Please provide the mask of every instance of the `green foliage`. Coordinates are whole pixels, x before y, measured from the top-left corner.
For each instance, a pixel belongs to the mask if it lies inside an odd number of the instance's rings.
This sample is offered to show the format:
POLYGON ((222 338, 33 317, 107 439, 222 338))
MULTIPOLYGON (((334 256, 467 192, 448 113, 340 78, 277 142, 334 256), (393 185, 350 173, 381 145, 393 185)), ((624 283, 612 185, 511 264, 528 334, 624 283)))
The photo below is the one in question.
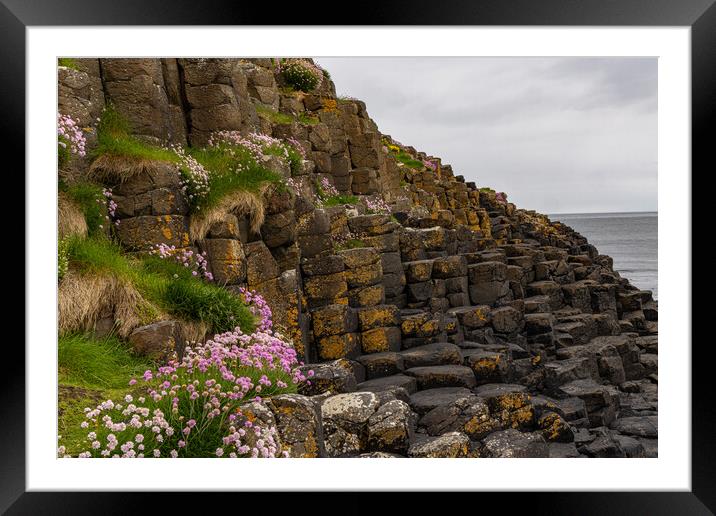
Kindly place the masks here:
POLYGON ((262 104, 256 104, 255 107, 258 115, 274 124, 290 124, 296 122, 306 125, 314 125, 320 122, 317 117, 302 112, 295 116, 291 114, 278 112, 269 107, 262 104))
POLYGON ((308 125, 315 125, 319 123, 319 118, 315 116, 309 115, 305 113, 300 113, 297 117, 298 121, 303 124, 308 125))
POLYGON ((58 432, 62 437, 62 443, 66 446, 68 453, 75 454, 81 451, 86 442, 86 430, 81 428, 80 424, 84 419, 83 408, 96 406, 100 402, 107 399, 121 399, 128 390, 128 379, 141 374, 154 365, 147 360, 133 355, 125 344, 113 335, 102 338, 95 338, 90 335, 72 334, 60 336, 58 340, 58 379, 60 387, 58 403, 58 432))
POLYGON ((76 60, 72 58, 58 58, 58 66, 66 67, 75 70, 79 70, 76 60))
POLYGON ((90 335, 73 334, 69 335, 61 335, 58 340, 58 356, 59 382, 63 384, 92 388, 122 388, 126 386, 129 378, 139 375, 152 365, 148 360, 133 355, 125 344, 113 335, 98 339, 90 335))
POLYGON ((284 79, 288 84, 298 91, 309 92, 313 90, 319 83, 320 78, 317 74, 315 70, 306 63, 297 60, 281 63, 281 72, 284 79))
POLYGON ((69 162, 71 156, 70 143, 68 139, 63 136, 58 135, 58 167, 61 168, 69 162), (64 145, 60 145, 61 141, 64 145))
POLYGON ((257 113, 260 117, 265 119, 275 124, 289 124, 294 123, 295 119, 292 115, 285 113, 281 113, 276 111, 269 107, 262 104, 256 104, 255 106, 257 113))
POLYGON ((238 191, 243 191, 258 194, 265 183, 273 183, 278 184, 283 179, 280 174, 269 169, 257 162, 246 148, 239 146, 230 146, 222 144, 216 146, 188 149, 187 153, 203 166, 209 172, 209 191, 195 208, 204 209, 214 207, 226 196, 238 191))
POLYGON ((216 284, 208 283, 197 277, 192 276, 190 270, 174 261, 153 256, 138 258, 123 255, 119 246, 105 238, 91 238, 83 239, 74 237, 69 240, 69 252, 70 264, 81 271, 113 275, 130 281, 145 299, 170 314, 187 320, 202 321, 206 323, 217 333, 233 330, 238 325, 246 334, 255 330, 255 318, 246 304, 238 297, 216 284))
POLYGON ((393 156, 395 157, 397 161, 411 168, 420 170, 424 168, 424 164, 419 160, 415 159, 407 153, 401 150, 397 152, 393 152, 393 156))
POLYGON ((106 200, 103 194, 103 187, 94 183, 86 181, 82 181, 68 186, 60 182, 59 188, 63 191, 78 205, 84 216, 88 229, 88 235, 92 236, 104 233, 104 228, 99 226, 107 225, 107 209, 106 200))
POLYGON ((155 146, 142 141, 131 135, 131 129, 129 124, 110 103, 103 111, 97 129, 98 144, 92 152, 92 158, 104 155, 140 159, 175 162, 179 162, 178 157, 172 150, 155 146))
POLYGON ((193 279, 183 278, 167 282, 164 291, 164 302, 169 306, 172 313, 180 317, 187 319, 201 320, 210 325, 215 331, 220 333, 232 330, 237 326, 241 327, 244 332, 248 333, 254 329, 255 318, 241 299, 222 288, 193 279))
POLYGON ((324 207, 330 207, 344 205, 353 205, 357 204, 359 200, 357 196, 351 195, 343 195, 338 195, 327 197, 322 201, 324 207))

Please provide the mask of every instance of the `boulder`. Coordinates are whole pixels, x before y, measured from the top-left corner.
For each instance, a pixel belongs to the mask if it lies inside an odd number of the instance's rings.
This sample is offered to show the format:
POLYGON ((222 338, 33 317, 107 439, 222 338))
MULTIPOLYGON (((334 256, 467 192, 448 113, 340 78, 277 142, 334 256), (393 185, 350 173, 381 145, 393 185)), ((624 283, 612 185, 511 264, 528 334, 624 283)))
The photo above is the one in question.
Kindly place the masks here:
POLYGON ((372 450, 403 454, 407 452, 415 430, 415 415, 408 404, 403 401, 397 399, 388 402, 379 407, 377 411, 369 417, 367 427, 367 447, 372 450))
POLYGON ((159 361, 167 360, 175 351, 179 356, 183 355, 185 340, 180 324, 174 320, 165 320, 136 328, 130 334, 128 339, 133 349, 134 353, 159 361))
POLYGON ((321 404, 321 414, 322 418, 326 451, 329 457, 339 457, 358 453, 365 451, 367 442, 367 424, 369 419, 379 407, 378 397, 372 392, 356 392, 335 395, 328 398, 321 404))
POLYGON ((495 432, 483 439, 483 454, 488 457, 499 458, 549 458, 549 448, 543 437, 538 433, 530 433, 522 432, 512 429, 509 429, 501 431, 495 432))
POLYGON ((276 426, 283 449, 289 452, 290 457, 320 457, 325 456, 325 452, 323 440, 323 429, 320 413, 311 399, 306 396, 298 394, 284 394, 274 396, 267 400, 266 404, 273 413, 276 420, 276 426))
POLYGON ((468 436, 459 432, 450 432, 440 436, 427 438, 411 445, 408 451, 408 457, 435 458, 457 458, 468 457, 470 454, 470 441, 468 436))

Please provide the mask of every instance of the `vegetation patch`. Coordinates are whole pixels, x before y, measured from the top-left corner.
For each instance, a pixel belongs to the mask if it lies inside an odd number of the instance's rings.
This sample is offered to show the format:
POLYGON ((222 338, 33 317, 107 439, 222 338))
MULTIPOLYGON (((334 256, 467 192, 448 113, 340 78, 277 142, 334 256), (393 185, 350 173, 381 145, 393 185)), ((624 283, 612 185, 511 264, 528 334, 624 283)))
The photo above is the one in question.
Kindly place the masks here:
POLYGON ((123 160, 130 159, 137 162, 156 161, 164 161, 178 164, 179 158, 172 149, 157 146, 144 141, 131 134, 131 129, 127 120, 119 114, 114 106, 110 104, 103 110, 97 129, 97 146, 91 151, 91 157, 95 158, 92 168, 96 168, 100 165, 106 165, 113 159, 121 158, 123 160), (105 162, 96 164, 98 159, 105 162))
POLYGON ((60 332, 78 331, 90 327, 105 308, 110 307, 121 326, 117 329, 120 335, 127 336, 134 327, 156 320, 163 312, 186 320, 203 322, 216 332, 232 331, 237 326, 246 332, 254 331, 256 323, 255 317, 243 300, 218 285, 206 282, 192 274, 192 269, 172 260, 163 259, 158 256, 130 257, 121 253, 120 247, 107 239, 97 238, 80 239, 75 237, 69 240, 69 267, 73 274, 63 280, 60 290, 60 332))
POLYGON ((69 68, 75 70, 79 70, 79 68, 77 62, 74 58, 58 58, 58 66, 63 67, 69 68))
POLYGON ((282 113, 278 112, 271 108, 262 104, 256 104, 255 106, 257 113, 260 117, 265 119, 275 124, 290 124, 296 121, 295 117, 291 115, 286 113, 282 113))
MULTIPOLYGON (((72 206, 79 210, 83 215, 86 226, 85 232, 90 236, 94 236, 103 232, 108 222, 108 215, 106 190, 101 186, 88 181, 81 181, 70 185, 61 182, 59 185, 59 190, 64 198, 72 203, 72 206)), ((80 224, 74 223, 75 227, 80 224)), ((66 203, 60 203, 61 206, 66 203)))
POLYGON ((318 117, 313 116, 306 113, 300 113, 295 116, 291 114, 278 112, 269 107, 262 104, 256 104, 255 106, 258 115, 274 124, 290 124, 297 122, 306 125, 314 125, 320 122, 319 121, 318 117))
POLYGON ((329 207, 345 205, 356 205, 358 202, 358 197, 354 195, 340 195, 329 196, 322 200, 323 207, 329 207))
POLYGON ((286 83, 296 90, 304 92, 309 92, 319 87, 324 79, 324 74, 321 68, 307 60, 303 59, 282 59, 279 64, 279 69, 282 76, 286 83))

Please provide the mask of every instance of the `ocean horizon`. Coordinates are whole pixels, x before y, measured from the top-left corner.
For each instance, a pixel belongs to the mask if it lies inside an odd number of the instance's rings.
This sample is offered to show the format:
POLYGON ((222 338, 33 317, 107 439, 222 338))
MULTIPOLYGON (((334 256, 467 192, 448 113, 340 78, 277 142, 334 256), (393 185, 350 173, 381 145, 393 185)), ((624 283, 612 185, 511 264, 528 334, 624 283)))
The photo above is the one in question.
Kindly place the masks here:
POLYGON ((608 255, 614 259, 614 270, 627 279, 634 285, 643 290, 651 290, 656 300, 658 296, 658 212, 606 212, 602 213, 573 213, 547 214, 552 221, 559 221, 569 226, 586 238, 602 254, 608 255))

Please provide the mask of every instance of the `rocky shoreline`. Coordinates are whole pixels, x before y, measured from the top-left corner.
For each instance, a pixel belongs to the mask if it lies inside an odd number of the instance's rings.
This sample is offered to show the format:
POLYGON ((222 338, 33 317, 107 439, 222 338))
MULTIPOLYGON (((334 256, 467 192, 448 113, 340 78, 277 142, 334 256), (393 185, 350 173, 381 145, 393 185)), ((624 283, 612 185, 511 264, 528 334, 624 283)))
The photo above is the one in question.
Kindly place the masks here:
MULTIPOLYGON (((658 307, 650 292, 637 289, 613 270, 613 262, 573 229, 530 210, 519 209, 501 194, 467 181, 439 158, 427 155, 380 132, 360 100, 338 98, 328 75, 315 92, 288 91, 272 59, 78 59, 78 69, 59 68, 59 110, 80 120, 90 142, 103 106, 109 101, 128 120, 134 134, 151 141, 202 146, 218 130, 252 131, 298 142, 306 152, 299 171, 279 156, 272 157, 271 168, 281 173, 289 187, 264 191, 260 225, 252 208, 233 207, 199 233, 174 166, 149 160, 130 179, 112 184, 118 223, 115 233, 127 252, 145 252, 161 244, 207 252, 208 265, 216 281, 235 293, 241 286, 259 292, 270 304, 276 324, 292 341, 314 376, 297 394, 284 394, 246 405, 245 412, 276 428, 283 448, 298 457, 657 457, 658 307), (353 201, 326 206, 323 182, 353 201)), ((128 340, 147 354, 185 340, 171 320, 135 327, 128 340)), ((89 158, 74 159, 62 175, 81 178, 93 164, 89 158)), ((90 330, 101 331, 116 324, 114 313, 108 313, 90 330)))

